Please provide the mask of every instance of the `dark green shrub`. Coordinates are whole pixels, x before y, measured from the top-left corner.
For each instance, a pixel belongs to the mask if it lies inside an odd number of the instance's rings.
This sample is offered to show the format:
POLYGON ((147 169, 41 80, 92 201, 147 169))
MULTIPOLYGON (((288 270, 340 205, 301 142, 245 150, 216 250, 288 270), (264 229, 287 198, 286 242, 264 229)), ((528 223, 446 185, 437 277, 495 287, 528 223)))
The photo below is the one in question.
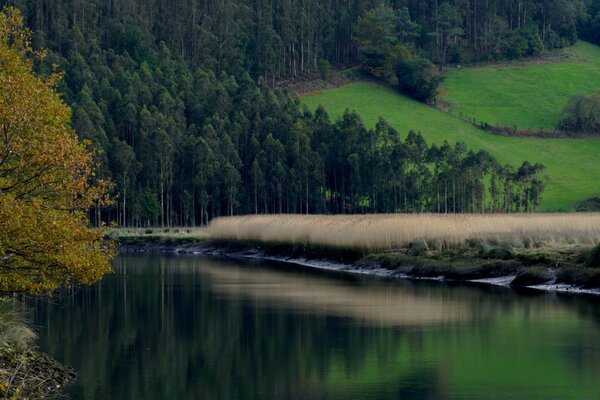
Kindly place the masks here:
POLYGON ((600 211, 600 197, 593 197, 583 201, 577 206, 576 211, 581 212, 600 211))
POLYGON ((518 254, 518 258, 523 264, 528 266, 537 264, 550 265, 553 263, 551 258, 549 254, 543 253, 527 253, 525 254, 518 254))
POLYGON ((398 58, 394 67, 394 71, 398 81, 398 86, 399 90, 417 100, 424 102, 434 101, 438 93, 438 89, 444 79, 436 67, 427 59, 407 53, 409 54, 398 58))
POLYGON ((318 63, 318 69, 320 76, 323 81, 329 81, 330 75, 330 65, 328 61, 329 60, 321 59, 318 63))
POLYGON ((423 255, 429 250, 427 244, 423 241, 419 241, 410 244, 408 254, 412 256, 419 256, 423 255))
POLYGON ((567 104, 562 111, 562 119, 558 122, 557 127, 560 131, 577 134, 584 133, 596 133, 600 128, 600 93, 595 93, 590 96, 586 96, 579 94, 572 96, 567 104))
POLYGON ((506 246, 494 247, 490 248, 486 246, 482 246, 479 252, 479 256, 484 259, 509 260, 513 259, 515 256, 512 247, 504 245, 506 246))
POLYGON ((584 255, 584 260, 587 267, 595 268, 600 267, 600 245, 597 245, 592 249, 584 255))
POLYGON ((558 271, 556 282, 570 284, 587 288, 595 288, 600 287, 600 268, 591 268, 571 267, 566 268, 562 268, 558 271))

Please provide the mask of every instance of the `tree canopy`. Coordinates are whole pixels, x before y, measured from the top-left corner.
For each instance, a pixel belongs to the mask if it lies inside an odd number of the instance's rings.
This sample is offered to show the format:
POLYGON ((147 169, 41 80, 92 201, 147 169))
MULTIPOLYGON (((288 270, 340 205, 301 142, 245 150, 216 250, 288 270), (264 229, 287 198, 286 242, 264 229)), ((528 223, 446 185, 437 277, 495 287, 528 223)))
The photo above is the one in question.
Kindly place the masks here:
MULTIPOLYGON (((49 2, 34 0, 0 0, 0 5, 11 4, 20 8, 31 31, 34 48, 48 48, 47 58, 34 64, 35 72, 51 74, 55 63, 66 76, 55 86, 72 109, 72 123, 80 138, 90 141, 99 161, 98 176, 115 182, 114 204, 90 215, 93 224, 117 222, 121 225, 190 225, 208 222, 211 218, 229 214, 295 212, 326 213, 367 212, 534 210, 536 200, 524 194, 526 185, 514 171, 460 145, 447 144, 454 151, 436 152, 432 148, 447 148, 443 143, 408 145, 405 132, 365 127, 357 113, 350 113, 333 122, 324 110, 310 112, 276 83, 318 72, 326 78, 330 69, 363 64, 369 48, 373 53, 373 68, 383 71, 383 78, 396 82, 400 89, 420 100, 434 99, 440 79, 438 68, 444 59, 450 62, 508 57, 506 50, 519 41, 533 50, 566 45, 575 39, 569 29, 576 17, 566 13, 563 20, 546 9, 544 26, 541 0, 452 1, 442 2, 360 0, 344 1, 307 1, 117 0, 72 0, 49 2), (452 193, 452 176, 457 189, 452 193)), ((421 135, 413 131, 412 142, 421 135)))
POLYGON ((33 51, 30 45, 30 32, 24 28, 19 10, 7 7, 0 15, 0 292, 46 292, 73 282, 88 284, 94 282, 110 269, 109 260, 113 253, 111 246, 103 240, 103 231, 88 229, 87 211, 92 207, 105 203, 108 184, 95 178, 96 163, 93 153, 87 149, 88 143, 79 141, 71 126, 71 111, 55 90, 61 75, 39 76, 32 72, 34 60, 45 55, 33 51))

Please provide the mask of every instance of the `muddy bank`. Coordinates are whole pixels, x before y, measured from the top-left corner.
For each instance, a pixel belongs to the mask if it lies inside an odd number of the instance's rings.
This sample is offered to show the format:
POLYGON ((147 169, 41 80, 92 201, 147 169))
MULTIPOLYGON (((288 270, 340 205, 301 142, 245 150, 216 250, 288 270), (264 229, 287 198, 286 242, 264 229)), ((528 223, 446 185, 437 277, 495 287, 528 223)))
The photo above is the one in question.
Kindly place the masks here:
POLYGON ((518 288, 530 288, 547 291, 593 294, 600 295, 600 269, 584 262, 590 248, 550 249, 536 249, 520 253, 511 252, 505 249, 488 249, 484 252, 465 249, 432 254, 413 248, 382 252, 367 252, 363 250, 293 244, 201 239, 197 240, 168 238, 146 240, 142 237, 117 239, 122 253, 175 254, 195 254, 216 257, 229 257, 278 261, 320 269, 390 278, 439 280, 459 282, 474 282, 518 288))
POLYGON ((3 348, 0 352, 0 398, 19 399, 42 399, 59 395, 62 388, 75 380, 76 374, 73 369, 61 364, 47 355, 32 349, 20 352, 15 352, 8 348, 3 348))

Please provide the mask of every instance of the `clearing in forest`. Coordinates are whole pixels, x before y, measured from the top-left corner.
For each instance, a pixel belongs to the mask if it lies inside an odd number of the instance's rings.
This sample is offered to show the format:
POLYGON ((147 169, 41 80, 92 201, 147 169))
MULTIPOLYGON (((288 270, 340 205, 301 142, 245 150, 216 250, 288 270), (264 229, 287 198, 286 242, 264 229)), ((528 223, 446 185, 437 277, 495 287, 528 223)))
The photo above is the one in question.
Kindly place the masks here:
POLYGON ((519 130, 553 132, 561 117, 561 111, 573 95, 579 94, 588 95, 600 90, 600 47, 581 41, 574 46, 557 52, 547 59, 540 59, 503 64, 461 68, 448 67, 445 84, 439 97, 455 114, 475 120, 478 124, 486 123, 492 126, 515 128, 519 130))

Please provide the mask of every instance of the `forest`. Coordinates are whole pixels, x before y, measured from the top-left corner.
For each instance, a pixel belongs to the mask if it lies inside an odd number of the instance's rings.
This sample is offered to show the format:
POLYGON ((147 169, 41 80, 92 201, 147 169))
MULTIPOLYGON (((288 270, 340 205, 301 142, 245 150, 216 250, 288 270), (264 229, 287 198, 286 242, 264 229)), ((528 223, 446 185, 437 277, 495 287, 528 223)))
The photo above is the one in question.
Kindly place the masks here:
POLYGON ((406 90, 421 98, 410 71, 424 66, 441 71, 446 63, 463 63, 531 56, 547 50, 570 45, 580 36, 592 41, 600 37, 599 2, 564 0, 506 0, 396 1, 353 0, 345 1, 153 0, 70 1, 22 0, 0 2, 0 6, 13 5, 20 9, 33 33, 33 47, 47 49, 47 56, 35 69, 45 75, 56 69, 65 73, 58 89, 72 109, 73 126, 81 139, 90 139, 102 165, 101 176, 115 181, 114 206, 94 211, 93 223, 117 221, 120 225, 187 225, 205 223, 216 216, 252 213, 307 213, 535 211, 544 187, 543 166, 524 162, 520 169, 498 164, 488 153, 471 151, 461 144, 427 145, 418 133, 396 132, 382 120, 374 129, 367 129, 356 114, 351 112, 332 122, 324 109, 310 113, 287 91, 275 88, 280 80, 362 64, 367 73, 370 60, 379 58, 385 68, 390 53, 407 56, 389 67, 406 90))

